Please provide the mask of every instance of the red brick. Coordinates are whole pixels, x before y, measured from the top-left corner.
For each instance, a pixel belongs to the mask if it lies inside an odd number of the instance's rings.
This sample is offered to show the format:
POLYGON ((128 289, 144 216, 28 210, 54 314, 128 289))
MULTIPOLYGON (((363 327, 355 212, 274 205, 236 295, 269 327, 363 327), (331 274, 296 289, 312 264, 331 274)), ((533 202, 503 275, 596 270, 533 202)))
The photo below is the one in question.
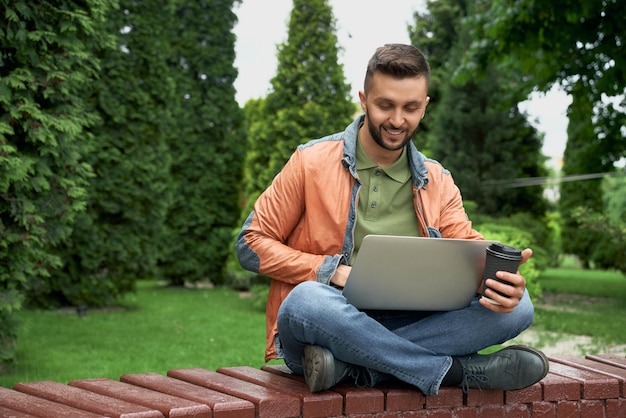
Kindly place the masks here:
POLYGON ((22 412, 25 412, 40 417, 48 417, 52 416, 63 417, 101 417, 101 415, 88 412, 83 409, 74 408, 73 406, 65 405, 35 396, 9 389, 0 386, 0 406, 22 412))
POLYGON ((587 355, 585 358, 601 362, 612 365, 618 367, 626 369, 626 357, 613 354, 604 354, 602 355, 587 355))
POLYGON ((506 417, 506 413, 505 406, 502 404, 498 405, 484 405, 479 407, 477 417, 480 418, 502 418, 506 417))
POLYGON ((580 411, 581 417, 588 418, 605 418, 604 409, 604 402, 600 400, 580 400, 580 411))
POLYGON ((512 391, 507 391, 504 393, 505 403, 508 404, 527 403, 538 402, 543 400, 543 387, 539 382, 531 386, 520 390, 512 391))
POLYGON ((489 390, 471 389, 467 392, 465 405, 469 406, 494 405, 500 405, 504 403, 504 392, 501 390, 489 390))
POLYGON ((478 409, 475 407, 458 407, 452 409, 454 418, 476 418, 479 416, 478 413, 478 409))
POLYGON ((556 404, 549 402, 535 402, 531 404, 531 414, 533 418, 556 418, 556 404))
POLYGON ((36 416, 46 418, 51 416, 68 417, 74 416, 87 417, 101 417, 101 415, 85 411, 71 406, 65 405, 35 396, 2 387, 0 387, 0 406, 15 410, 32 414, 36 416))
POLYGON ((506 413, 505 414, 506 417, 525 418, 531 418, 531 413, 529 405, 523 404, 518 404, 516 405, 506 405, 505 408, 506 413))
POLYGON ((441 408, 445 407, 450 408, 454 407, 463 406, 463 393, 460 388, 450 387, 440 387, 439 392, 437 395, 426 396, 426 403, 425 405, 427 409, 436 408, 441 408))
POLYGON ((581 396, 581 388, 582 384, 578 381, 561 376, 550 373, 540 382, 543 388, 543 401, 579 400, 581 396))
POLYGON ((155 409, 146 407, 115 398, 102 395, 82 389, 51 381, 39 381, 41 382, 19 383, 13 386, 15 390, 55 402, 92 412, 96 414, 100 414, 108 416, 117 416, 151 418, 149 417, 162 418, 163 414, 159 411, 155 409))
POLYGON ((620 392, 620 388, 618 380, 614 378, 606 376, 602 374, 554 362, 550 363, 550 373, 559 375, 573 379, 582 383, 583 387, 582 397, 586 399, 602 399, 615 398, 619 397, 620 392))
POLYGON ((300 400, 294 396, 290 396, 278 391, 233 378, 220 373, 198 368, 172 370, 168 371, 168 376, 189 382, 240 398, 245 399, 251 402, 255 405, 257 418, 268 418, 291 417, 300 415, 301 409, 300 404, 300 400))
POLYGON ((575 401, 560 401, 556 403, 557 407, 557 418, 576 418, 580 417, 580 413, 579 402, 575 401))
POLYGON ((382 388, 385 395, 385 411, 408 411, 422 409, 425 407, 425 396, 421 391, 414 389, 388 388, 382 388))
POLYGON ((444 409, 434 409, 426 410, 426 417, 431 418, 455 418, 453 414, 452 410, 443 408, 444 409))
POLYGON ((617 379, 620 387, 620 396, 624 397, 626 393, 626 368, 619 367, 615 365, 593 360, 589 358, 561 357, 557 360, 564 364, 590 371, 596 372, 604 375, 610 377, 617 379))
POLYGON ((254 418, 255 414, 255 407, 252 402, 174 378, 165 376, 155 373, 145 373, 141 374, 128 374, 121 376, 120 381, 128 383, 186 399, 207 405, 213 410, 213 418, 254 418))
POLYGON ((28 414, 28 413, 0 406, 0 417, 13 418, 37 418, 37 416, 35 415, 28 414))
POLYGON ((213 416, 211 409, 208 405, 173 396, 123 382, 116 381, 111 379, 100 378, 96 379, 78 380, 69 382, 69 385, 81 388, 92 392, 137 404, 153 409, 159 410, 162 414, 166 416, 202 418, 212 418, 213 416))
POLYGON ((379 413, 384 411, 385 405, 385 398, 384 394, 381 390, 374 388, 355 388, 351 386, 343 385, 339 385, 332 388, 333 391, 341 394, 344 399, 344 414, 348 415, 370 413, 379 413))
POLYGON ((293 380, 288 377, 275 374, 269 372, 246 366, 241 367, 221 368, 216 371, 225 374, 235 378, 273 389, 299 398, 302 403, 302 416, 307 418, 312 417, 319 417, 338 416, 342 414, 343 408, 343 397, 339 394, 334 392, 328 391, 312 394, 303 380, 293 380))
POLYGON ((280 365, 266 365, 261 367, 261 370, 285 377, 295 377, 300 379, 304 381, 304 376, 294 374, 286 365, 282 364, 280 365))
POLYGON ((620 398, 618 399, 610 399, 606 400, 606 416, 612 418, 626 418, 626 398, 620 398))

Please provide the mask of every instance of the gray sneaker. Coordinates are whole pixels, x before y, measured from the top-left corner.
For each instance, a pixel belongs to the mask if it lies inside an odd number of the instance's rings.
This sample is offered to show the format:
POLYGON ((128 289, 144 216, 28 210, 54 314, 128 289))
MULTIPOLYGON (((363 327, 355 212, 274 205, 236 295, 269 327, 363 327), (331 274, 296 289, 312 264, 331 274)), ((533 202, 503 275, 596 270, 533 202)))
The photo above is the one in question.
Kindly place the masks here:
POLYGON ((463 367, 463 378, 461 386, 466 393, 469 388, 511 390, 517 390, 525 388, 538 382, 546 376, 549 370, 549 363, 547 358, 542 352, 531 347, 520 345, 512 345, 497 352, 485 355, 472 355, 457 358, 463 367))
POLYGON ((311 392, 313 393, 329 389, 349 377, 352 369, 351 365, 342 361, 335 359, 331 352, 323 347, 311 345, 307 345, 304 349, 304 353, 302 360, 305 380, 311 392))

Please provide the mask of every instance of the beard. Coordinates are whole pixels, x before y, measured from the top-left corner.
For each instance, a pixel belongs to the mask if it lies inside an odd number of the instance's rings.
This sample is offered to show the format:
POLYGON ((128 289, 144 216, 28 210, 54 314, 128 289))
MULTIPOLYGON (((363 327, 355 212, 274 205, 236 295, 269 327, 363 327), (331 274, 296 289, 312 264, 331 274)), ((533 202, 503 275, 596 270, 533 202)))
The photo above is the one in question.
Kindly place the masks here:
POLYGON ((366 115, 368 123, 368 129, 371 136, 378 145, 386 150, 395 151, 403 149, 411 140, 417 131, 417 127, 411 132, 407 133, 404 139, 398 144, 392 144, 386 143, 383 139, 383 132, 384 128, 382 124, 377 127, 375 127, 370 118, 368 113, 366 115))

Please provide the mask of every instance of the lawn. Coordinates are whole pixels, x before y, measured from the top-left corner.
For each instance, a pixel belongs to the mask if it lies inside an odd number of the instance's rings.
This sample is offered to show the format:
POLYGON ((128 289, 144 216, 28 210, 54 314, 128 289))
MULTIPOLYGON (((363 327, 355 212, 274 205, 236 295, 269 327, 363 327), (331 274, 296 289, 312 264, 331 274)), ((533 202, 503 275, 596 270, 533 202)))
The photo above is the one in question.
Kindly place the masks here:
MULTIPOLYGON (((103 310, 89 310, 83 318, 73 310, 45 311, 23 311, 19 313, 21 327, 19 332, 17 361, 12 370, 0 377, 0 386, 9 387, 18 382, 50 380, 66 383, 70 380, 99 377, 106 377, 117 380, 122 374, 149 372, 164 374, 171 369, 197 367, 214 370, 220 367, 248 365, 257 368, 262 366, 265 342, 265 313, 254 308, 252 301, 234 290, 224 288, 196 289, 168 288, 153 282, 141 282, 137 293, 127 296, 122 307, 103 310)), ((590 335, 604 342, 626 344, 626 279, 621 273, 565 268, 546 270, 540 279, 546 297, 536 302, 537 312, 534 327, 561 333, 590 335)))
POLYGON ((626 344, 626 285, 626 278, 622 273, 612 271, 585 270, 572 268, 547 269, 539 279, 541 285, 545 295, 536 301, 536 313, 535 326, 540 329, 560 333, 591 336, 600 343, 607 344, 626 344))
POLYGON ((17 362, 9 374, 0 375, 0 386, 10 387, 20 381, 52 380, 66 383, 70 380, 97 377, 108 377, 117 380, 124 373, 156 372, 164 374, 170 369, 198 367, 214 370, 220 367, 244 365, 259 367, 264 364, 265 330, 265 313, 253 308, 250 299, 240 297, 239 292, 223 288, 200 290, 163 287, 154 282, 143 282, 136 293, 126 298, 124 307, 102 310, 91 310, 83 317, 78 316, 75 310, 45 311, 24 311, 19 314, 20 325, 17 362))

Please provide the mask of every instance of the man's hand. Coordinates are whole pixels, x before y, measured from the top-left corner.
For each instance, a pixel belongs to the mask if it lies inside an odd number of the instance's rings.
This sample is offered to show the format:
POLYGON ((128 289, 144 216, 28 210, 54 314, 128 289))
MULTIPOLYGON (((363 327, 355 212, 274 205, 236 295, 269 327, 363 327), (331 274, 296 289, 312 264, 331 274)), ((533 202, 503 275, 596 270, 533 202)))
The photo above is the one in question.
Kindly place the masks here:
MULTIPOLYGON (((519 303, 524 294, 526 284, 526 280, 521 274, 520 276, 519 271, 515 274, 503 271, 496 272, 498 278, 509 283, 503 283, 493 279, 486 279, 486 285, 485 296, 500 304, 494 304, 482 297, 479 301, 482 306, 495 312, 506 313, 510 313, 519 303), (499 295, 497 292, 504 294, 505 296, 499 295)), ((522 251, 522 260, 520 265, 526 262, 532 255, 532 250, 528 248, 522 251)))
POLYGON ((341 288, 345 287, 346 283, 352 267, 344 264, 340 264, 337 268, 335 272, 330 281, 334 285, 341 288))

